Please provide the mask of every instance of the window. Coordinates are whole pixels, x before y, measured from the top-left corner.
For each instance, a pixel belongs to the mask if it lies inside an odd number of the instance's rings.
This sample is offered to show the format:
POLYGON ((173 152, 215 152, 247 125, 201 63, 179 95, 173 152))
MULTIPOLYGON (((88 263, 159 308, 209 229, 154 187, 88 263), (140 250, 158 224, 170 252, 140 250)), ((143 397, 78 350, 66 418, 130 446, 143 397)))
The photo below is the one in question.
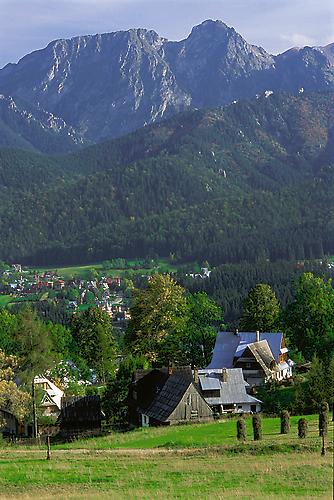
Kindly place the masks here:
POLYGON ((148 427, 149 425, 149 417, 146 415, 142 414, 142 427, 148 427))
POLYGON ((209 398, 220 397, 220 390, 218 389, 216 390, 207 390, 203 391, 203 394, 205 398, 209 398))

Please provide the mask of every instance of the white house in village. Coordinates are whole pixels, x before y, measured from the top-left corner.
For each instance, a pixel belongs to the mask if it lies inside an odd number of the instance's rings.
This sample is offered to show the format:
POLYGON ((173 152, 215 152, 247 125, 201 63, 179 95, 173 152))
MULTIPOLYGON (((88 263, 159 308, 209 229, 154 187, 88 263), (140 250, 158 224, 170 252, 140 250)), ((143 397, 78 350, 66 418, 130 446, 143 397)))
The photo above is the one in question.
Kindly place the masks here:
POLYGON ((44 392, 40 406, 43 408, 43 416, 53 416, 57 417, 60 413, 61 407, 61 400, 64 394, 65 393, 52 382, 44 376, 36 376, 34 380, 36 390, 40 389, 44 392))
POLYGON ((224 369, 206 369, 198 371, 199 387, 204 398, 208 405, 216 412, 220 414, 225 413, 256 413, 261 411, 261 401, 258 399, 248 394, 246 388, 250 386, 244 379, 242 369, 238 368, 224 369))
POLYGON ((292 377, 293 361, 288 358, 288 350, 285 344, 282 332, 237 332, 218 332, 211 362, 207 368, 211 370, 215 370, 225 368, 241 368, 246 382, 251 386, 258 386, 269 380, 275 380, 280 381, 292 377))

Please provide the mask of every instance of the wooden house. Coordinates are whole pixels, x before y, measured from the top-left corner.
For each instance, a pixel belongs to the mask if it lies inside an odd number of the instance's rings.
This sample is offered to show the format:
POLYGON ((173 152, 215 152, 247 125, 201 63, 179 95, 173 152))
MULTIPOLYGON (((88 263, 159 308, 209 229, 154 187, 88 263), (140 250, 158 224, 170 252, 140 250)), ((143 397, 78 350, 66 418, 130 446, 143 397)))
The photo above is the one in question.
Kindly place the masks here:
POLYGON ((58 420, 60 428, 60 434, 62 437, 69 438, 82 435, 98 435, 101 431, 102 415, 100 397, 97 395, 90 395, 92 396, 76 397, 63 397, 61 401, 61 411, 58 420))
POLYGON ((19 432, 19 424, 16 418, 10 411, 3 408, 0 408, 0 432, 2 433, 3 437, 7 437, 16 436, 19 432))
POLYGON ((269 380, 275 380, 280 381, 292 377, 292 368, 294 364, 288 357, 288 350, 285 344, 282 332, 237 332, 218 332, 211 362, 207 368, 210 369, 237 368, 242 368, 244 379, 248 382, 250 386, 258 386, 269 380))
POLYGON ((171 367, 167 368, 160 368, 148 370, 137 370, 135 374, 131 397, 129 403, 131 420, 136 425, 144 426, 173 425, 185 422, 199 422, 212 420, 213 416, 212 411, 199 391, 193 379, 192 371, 190 367, 180 367, 174 368, 171 367))
POLYGON ((34 379, 35 388, 43 392, 41 401, 40 406, 43 412, 43 415, 46 416, 56 417, 59 415, 61 406, 61 400, 64 394, 62 390, 58 387, 50 380, 43 376, 36 376, 34 379))

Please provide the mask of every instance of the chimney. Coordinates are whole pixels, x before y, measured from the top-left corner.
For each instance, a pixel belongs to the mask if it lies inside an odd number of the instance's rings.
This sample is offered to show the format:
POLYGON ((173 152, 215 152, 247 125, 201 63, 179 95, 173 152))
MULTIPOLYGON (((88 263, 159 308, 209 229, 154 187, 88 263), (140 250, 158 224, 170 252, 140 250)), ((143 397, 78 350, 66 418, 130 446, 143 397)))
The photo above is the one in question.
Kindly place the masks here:
POLYGON ((193 374, 194 382, 195 384, 199 384, 199 378, 198 369, 195 365, 194 367, 193 374))
POLYGON ((169 376, 173 374, 173 363, 171 362, 169 362, 168 367, 168 374, 169 376))
POLYGON ((222 375, 222 380, 223 382, 227 382, 228 377, 228 373, 226 368, 223 368, 222 375))
POLYGON ((256 342, 259 342, 260 340, 260 332, 258 329, 256 332, 256 342))

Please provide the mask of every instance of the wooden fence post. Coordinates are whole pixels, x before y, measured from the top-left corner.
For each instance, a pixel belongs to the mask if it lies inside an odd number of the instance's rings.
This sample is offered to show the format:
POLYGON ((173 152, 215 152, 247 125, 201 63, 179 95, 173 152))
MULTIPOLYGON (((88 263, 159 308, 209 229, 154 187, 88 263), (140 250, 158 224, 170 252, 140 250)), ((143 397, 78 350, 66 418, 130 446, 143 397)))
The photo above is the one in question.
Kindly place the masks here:
POLYGON ((326 434, 322 433, 322 446, 321 455, 324 456, 326 452, 325 445, 325 435, 326 434))
POLYGON ((51 458, 51 448, 50 437, 48 434, 47 439, 47 460, 50 460, 51 458))

